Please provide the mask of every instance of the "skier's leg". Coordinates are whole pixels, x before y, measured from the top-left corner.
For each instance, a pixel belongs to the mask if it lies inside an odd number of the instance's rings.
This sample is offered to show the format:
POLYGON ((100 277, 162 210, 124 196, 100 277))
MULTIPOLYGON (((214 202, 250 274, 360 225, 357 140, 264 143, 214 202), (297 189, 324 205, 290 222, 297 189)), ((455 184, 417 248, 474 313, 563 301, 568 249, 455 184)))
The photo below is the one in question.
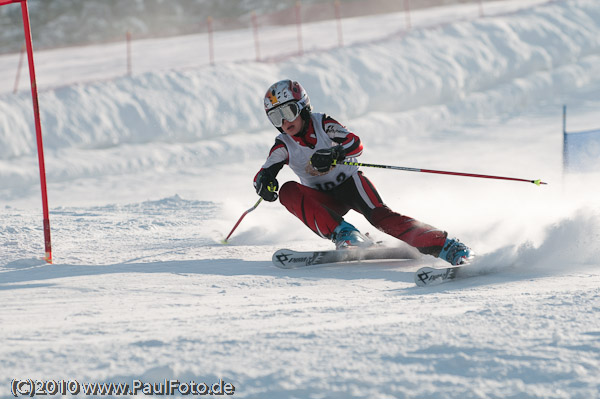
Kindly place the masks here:
POLYGON ((289 211, 301 220, 304 224, 321 237, 331 239, 334 231, 343 221, 342 216, 350 210, 350 207, 342 204, 329 194, 300 184, 296 182, 288 181, 279 189, 279 200, 289 211))
POLYGON ((351 207, 364 215, 371 224, 380 230, 403 241, 416 248, 422 253, 438 257, 447 237, 447 233, 434 227, 416 220, 408 216, 399 214, 393 211, 384 204, 374 186, 360 171, 334 190, 336 198, 345 198, 351 207))
POLYGON ((447 233, 432 226, 414 219, 408 216, 399 214, 393 211, 385 205, 372 210, 367 218, 369 222, 382 231, 403 241, 416 248, 422 253, 438 257, 447 237, 447 233))

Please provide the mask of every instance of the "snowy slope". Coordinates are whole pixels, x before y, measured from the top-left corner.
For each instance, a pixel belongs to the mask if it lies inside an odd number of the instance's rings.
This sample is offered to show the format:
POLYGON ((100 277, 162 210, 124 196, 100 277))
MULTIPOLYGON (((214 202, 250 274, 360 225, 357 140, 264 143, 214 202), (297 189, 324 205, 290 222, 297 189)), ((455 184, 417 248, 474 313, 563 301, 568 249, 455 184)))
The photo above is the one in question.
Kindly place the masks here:
MULTIPOLYGON (((561 170, 562 104, 569 104, 569 130, 600 128, 600 3, 590 0, 558 1, 491 17, 416 29, 405 35, 274 63, 235 62, 193 69, 149 71, 131 77, 45 90, 40 94, 55 265, 46 265, 37 260, 43 253, 37 160, 28 92, 0 95, 0 376, 0 397, 8 396, 12 378, 75 379, 81 382, 157 382, 170 378, 211 384, 221 379, 236 386, 235 398, 598 398, 600 367, 600 237, 599 174, 563 175, 561 170), (548 186, 381 170, 363 169, 391 208, 449 231, 478 251, 481 275, 435 288, 415 288, 412 272, 422 265, 440 265, 437 260, 367 262, 287 272, 273 267, 269 258, 276 248, 327 249, 333 245, 313 235, 279 205, 263 203, 243 221, 227 247, 219 244, 241 214, 257 200, 251 182, 276 136, 261 110, 262 96, 270 83, 287 76, 302 81, 315 108, 339 119, 362 138, 367 162, 548 180, 548 186)), ((371 228, 358 214, 348 214, 348 220, 391 246, 395 240, 371 228)), ((285 168, 279 182, 295 177, 285 168)))

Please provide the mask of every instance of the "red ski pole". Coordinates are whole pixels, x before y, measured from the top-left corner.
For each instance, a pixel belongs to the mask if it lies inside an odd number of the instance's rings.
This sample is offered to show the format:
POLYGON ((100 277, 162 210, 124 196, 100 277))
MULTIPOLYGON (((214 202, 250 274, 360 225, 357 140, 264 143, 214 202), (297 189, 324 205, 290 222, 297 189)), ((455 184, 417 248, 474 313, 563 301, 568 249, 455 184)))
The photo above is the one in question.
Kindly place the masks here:
POLYGON ((246 215, 256 209, 263 199, 262 197, 258 199, 258 200, 254 205, 243 213, 239 219, 230 232, 224 240, 222 240, 222 244, 227 244, 230 237, 236 229, 246 215))
POLYGON ((466 173, 454 172, 434 170, 414 168, 394 166, 374 164, 362 163, 356 162, 342 161, 341 164, 357 166, 380 168, 397 170, 417 172, 426 173, 441 174, 459 176, 505 180, 527 182, 535 184, 539 186, 542 184, 547 184, 549 183, 543 182, 539 179, 535 180, 498 176, 493 176, 489 175, 466 173))
MULTIPOLYGON (((254 205, 243 213, 231 231, 228 235, 221 243, 223 244, 227 244, 229 238, 241 222, 244 217, 249 213, 256 209, 263 199, 262 197, 258 199, 258 200, 254 205)), ((277 189, 273 183, 269 183, 268 187, 267 185, 267 190, 271 192, 275 192, 278 190, 277 189)))

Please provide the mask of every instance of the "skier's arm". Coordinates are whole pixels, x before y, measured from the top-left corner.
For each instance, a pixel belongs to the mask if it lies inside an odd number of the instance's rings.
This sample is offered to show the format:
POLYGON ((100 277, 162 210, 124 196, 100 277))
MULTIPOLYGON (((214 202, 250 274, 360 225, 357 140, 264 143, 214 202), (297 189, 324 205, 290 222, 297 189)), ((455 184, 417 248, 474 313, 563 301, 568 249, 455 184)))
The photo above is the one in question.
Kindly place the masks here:
POLYGON ((343 150, 344 157, 357 157, 362 154, 363 148, 360 138, 355 134, 351 132, 344 126, 329 116, 325 115, 323 119, 323 126, 324 130, 331 139, 334 142, 338 144, 338 148, 337 152, 341 152, 342 148, 343 150))
POLYGON ((334 163, 342 161, 347 157, 356 157, 362 154, 362 145, 359 137, 350 131, 344 126, 326 114, 323 118, 323 129, 332 141, 338 144, 330 148, 318 150, 311 156, 311 165, 319 172, 325 172, 331 169, 334 163))
POLYGON ((278 196, 276 192, 279 188, 276 176, 285 164, 289 163, 289 157, 287 149, 281 140, 276 139, 274 146, 271 149, 268 157, 266 161, 254 178, 254 186, 257 194, 267 201, 275 201, 278 196))

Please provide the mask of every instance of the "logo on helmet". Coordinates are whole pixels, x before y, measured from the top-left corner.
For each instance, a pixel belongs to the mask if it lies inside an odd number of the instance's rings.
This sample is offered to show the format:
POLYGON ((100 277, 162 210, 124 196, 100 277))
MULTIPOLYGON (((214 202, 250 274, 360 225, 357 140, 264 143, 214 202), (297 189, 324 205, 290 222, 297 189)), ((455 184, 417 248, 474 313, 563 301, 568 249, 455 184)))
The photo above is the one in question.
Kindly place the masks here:
POLYGON ((274 90, 273 90, 268 93, 268 98, 271 104, 271 105, 275 105, 279 103, 279 101, 276 95, 274 90))

